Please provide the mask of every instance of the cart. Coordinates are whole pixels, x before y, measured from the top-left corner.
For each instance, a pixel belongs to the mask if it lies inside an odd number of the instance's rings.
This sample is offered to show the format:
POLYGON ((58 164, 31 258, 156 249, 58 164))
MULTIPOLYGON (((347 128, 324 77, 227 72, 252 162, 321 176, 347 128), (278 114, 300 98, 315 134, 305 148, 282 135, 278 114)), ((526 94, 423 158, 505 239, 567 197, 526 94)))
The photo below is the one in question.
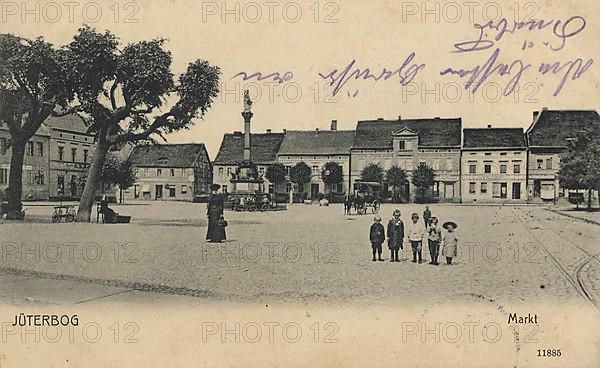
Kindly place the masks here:
POLYGON ((369 209, 372 214, 377 214, 381 207, 380 193, 382 184, 375 182, 358 181, 354 183, 354 193, 351 199, 352 201, 352 207, 357 215, 363 215, 368 213, 369 209))

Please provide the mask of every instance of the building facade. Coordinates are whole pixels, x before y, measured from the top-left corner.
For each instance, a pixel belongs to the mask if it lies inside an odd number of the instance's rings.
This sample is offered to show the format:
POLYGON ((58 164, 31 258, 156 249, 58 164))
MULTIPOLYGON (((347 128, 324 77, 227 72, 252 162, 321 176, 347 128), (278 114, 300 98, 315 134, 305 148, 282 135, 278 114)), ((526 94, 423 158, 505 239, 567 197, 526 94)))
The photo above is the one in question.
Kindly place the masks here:
POLYGON ((529 149, 528 154, 527 186, 529 200, 533 202, 554 200, 565 195, 565 191, 560 186, 558 175, 560 164, 560 157, 567 149, 568 140, 575 138, 578 132, 586 130, 600 129, 600 117, 597 111, 591 110, 550 110, 545 108, 533 113, 533 121, 526 133, 527 144, 529 149))
POLYGON ((368 164, 379 164, 386 170, 393 166, 399 166, 407 173, 408 181, 402 191, 405 200, 415 200, 416 191, 411 181, 412 172, 422 161, 434 169, 436 177, 431 193, 435 199, 448 202, 460 202, 461 118, 435 118, 430 119, 411 119, 359 121, 357 125, 351 155, 350 186, 361 178, 361 172, 368 164))
MULTIPOLYGON (((47 200, 49 197, 49 190, 48 183, 49 179, 50 155, 49 151, 50 147, 50 134, 47 127, 42 126, 38 131, 27 143, 25 149, 22 177, 22 200, 47 200)), ((8 188, 10 171, 10 165, 12 154, 12 150, 10 147, 10 135, 8 130, 3 124, 0 128, 0 190, 4 191, 8 188)))
POLYGON ((526 178, 527 168, 527 149, 523 128, 493 128, 489 127, 481 129, 464 129, 462 161, 462 197, 463 203, 483 202, 496 202, 501 203, 514 202, 521 203, 527 200, 526 178))
MULTIPOLYGON (((337 131, 337 122, 332 122, 332 128, 328 131, 287 131, 277 156, 277 161, 285 165, 288 173, 294 165, 300 162, 305 162, 312 170, 311 182, 294 190, 297 193, 306 193, 307 199, 317 199, 319 193, 347 193, 350 180, 350 152, 354 139, 354 131, 337 131), (342 180, 335 184, 325 184, 322 174, 324 167, 327 162, 334 162, 342 168, 342 180)), ((289 184, 286 191, 290 190, 289 184)))
MULTIPOLYGON (((225 134, 222 141, 219 151, 213 163, 213 179, 214 183, 221 185, 222 192, 226 194, 232 189, 231 179, 233 175, 239 172, 239 166, 244 160, 244 133, 237 131, 237 132, 225 134)), ((286 188, 275 188, 275 184, 271 183, 265 178, 265 174, 268 167, 277 161, 277 154, 284 138, 285 133, 273 133, 269 130, 265 133, 249 133, 251 150, 250 153, 250 160, 256 166, 259 176, 264 179, 262 191, 273 193, 286 188)))
POLYGON ((78 200, 81 196, 94 151, 94 136, 87 132, 88 128, 83 119, 76 114, 60 117, 49 117, 44 124, 50 132, 50 165, 48 185, 50 199, 69 199, 78 200))
POLYGON ((136 172, 136 181, 133 187, 126 189, 124 195, 125 199, 134 200, 194 201, 209 193, 210 186, 213 182, 212 165, 207 151, 204 144, 167 144, 165 145, 143 145, 135 147, 130 154, 129 158, 136 172))

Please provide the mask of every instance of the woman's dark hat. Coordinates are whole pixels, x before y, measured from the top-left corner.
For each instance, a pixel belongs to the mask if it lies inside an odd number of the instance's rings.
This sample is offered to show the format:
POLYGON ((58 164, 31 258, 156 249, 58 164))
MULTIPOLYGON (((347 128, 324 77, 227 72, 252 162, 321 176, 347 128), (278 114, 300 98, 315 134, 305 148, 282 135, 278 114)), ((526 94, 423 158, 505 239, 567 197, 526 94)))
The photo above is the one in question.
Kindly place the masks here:
POLYGON ((451 226, 455 229, 457 228, 457 224, 451 221, 447 221, 449 222, 445 222, 442 226, 444 229, 448 229, 449 226, 451 226))
POLYGON ((210 189, 214 191, 219 190, 221 186, 218 184, 211 184, 210 189))

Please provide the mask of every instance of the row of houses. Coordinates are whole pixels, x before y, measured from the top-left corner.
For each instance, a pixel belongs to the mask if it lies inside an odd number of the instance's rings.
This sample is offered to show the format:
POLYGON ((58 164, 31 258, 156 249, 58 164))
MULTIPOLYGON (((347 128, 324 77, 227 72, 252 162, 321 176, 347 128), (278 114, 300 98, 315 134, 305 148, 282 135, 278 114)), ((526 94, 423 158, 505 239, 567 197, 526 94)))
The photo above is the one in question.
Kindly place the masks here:
MULTIPOLYGON (((395 119, 391 120, 382 119, 359 121, 354 131, 337 130, 337 121, 332 121, 330 130, 267 132, 251 134, 251 161, 256 164, 260 175, 264 175, 268 166, 279 161, 289 169, 302 160, 313 170, 311 183, 299 188, 293 188, 294 192, 306 193, 307 198, 316 198, 318 194, 328 192, 344 193, 353 189, 353 183, 360 179, 362 170, 369 164, 379 164, 386 170, 396 164, 407 172, 409 179, 403 192, 408 200, 414 199, 416 192, 410 179, 412 171, 422 162, 427 163, 437 173, 431 193, 438 201, 455 202, 517 202, 550 200, 566 195, 559 184, 558 175, 561 154, 566 151, 568 142, 581 130, 600 128, 600 117, 595 110, 544 110, 533 112, 532 120, 526 132, 523 128, 497 128, 490 125, 484 128, 462 128, 462 118, 395 119), (344 180, 333 188, 327 188, 321 177, 321 171, 324 164, 331 161, 338 163, 343 168, 344 180)), ((243 161, 244 135, 241 131, 225 135, 213 164, 213 180, 222 186, 224 193, 229 191, 231 176, 243 161)), ((291 192, 293 184, 289 182, 276 184, 265 179, 265 189, 272 193, 291 192)))
MULTIPOLYGON (((23 173, 23 200, 78 200, 82 194, 84 183, 95 149, 94 136, 87 133, 87 123, 76 114, 60 117, 49 117, 27 144, 24 158, 23 173)), ((124 191, 124 199, 169 200, 193 200, 195 196, 208 193, 212 178, 212 166, 204 144, 173 144, 175 145, 129 146, 122 147, 118 153, 120 157, 130 159, 136 172, 136 183, 124 191)), ((5 125, 0 125, 0 190, 4 190, 8 187, 12 150, 10 146, 10 134, 5 125)), ((119 196, 114 186, 103 185, 103 189, 98 193, 119 196)))
MULTIPOLYGON (((84 121, 76 115, 70 115, 63 117, 49 117, 34 136, 27 143, 24 159, 23 174, 23 200, 42 200, 54 198, 79 198, 83 189, 82 180, 86 175, 94 150, 94 136, 87 133, 87 127, 84 121)), ((8 186, 11 158, 10 135, 6 125, 0 125, 0 190, 5 190, 8 186)))

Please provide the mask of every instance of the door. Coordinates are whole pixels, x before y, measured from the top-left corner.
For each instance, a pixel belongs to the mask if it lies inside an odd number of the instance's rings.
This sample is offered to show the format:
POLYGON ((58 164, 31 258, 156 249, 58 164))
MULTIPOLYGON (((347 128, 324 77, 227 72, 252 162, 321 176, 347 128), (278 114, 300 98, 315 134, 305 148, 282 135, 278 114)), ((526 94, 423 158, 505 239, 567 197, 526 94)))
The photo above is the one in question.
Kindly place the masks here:
POLYGON ((500 183, 500 198, 505 199, 507 198, 507 183, 500 183))
POLYGON ((158 200, 163 198, 163 185, 156 185, 155 190, 155 200, 158 200))
POLYGON ((76 197, 77 195, 77 177, 74 175, 71 176, 70 187, 71 197, 76 197))
POLYGON ((541 180, 537 179, 534 180, 533 197, 538 198, 540 197, 541 193, 541 180))
POLYGON ((311 199, 314 200, 319 199, 317 198, 319 191, 319 185, 318 183, 314 183, 312 184, 311 185, 311 199))
POLYGON ((453 199, 454 197, 454 182, 445 182, 444 189, 444 198, 449 199, 453 199))
POLYGON ((512 199, 520 199, 521 197, 521 183, 515 182, 517 183, 513 183, 512 188, 512 199))
POLYGON ((64 184, 65 186, 64 180, 64 176, 58 176, 57 191, 57 195, 64 195, 64 184))

